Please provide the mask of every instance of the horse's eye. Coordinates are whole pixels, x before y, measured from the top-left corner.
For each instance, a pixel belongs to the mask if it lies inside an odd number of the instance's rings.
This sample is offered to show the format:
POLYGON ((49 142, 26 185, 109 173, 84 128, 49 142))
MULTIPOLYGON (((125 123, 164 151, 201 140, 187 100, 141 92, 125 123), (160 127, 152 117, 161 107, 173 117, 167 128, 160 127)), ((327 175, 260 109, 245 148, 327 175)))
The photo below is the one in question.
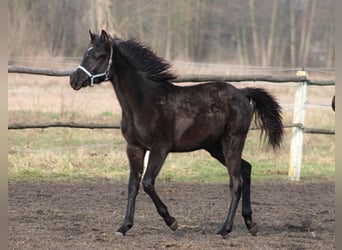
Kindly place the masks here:
POLYGON ((97 60, 101 59, 105 57, 105 55, 101 54, 94 54, 94 58, 97 60))

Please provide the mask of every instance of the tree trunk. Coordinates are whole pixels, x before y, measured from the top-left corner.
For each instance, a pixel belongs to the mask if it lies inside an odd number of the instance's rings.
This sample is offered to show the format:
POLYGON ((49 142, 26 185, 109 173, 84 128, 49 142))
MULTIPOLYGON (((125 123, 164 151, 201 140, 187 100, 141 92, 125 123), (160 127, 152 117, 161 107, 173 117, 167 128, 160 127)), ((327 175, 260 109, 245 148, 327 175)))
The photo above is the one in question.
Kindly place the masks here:
POLYGON ((249 0, 249 6, 251 22, 252 34, 253 40, 254 60, 255 58, 254 63, 256 65, 260 63, 260 56, 259 51, 258 36, 257 26, 255 18, 255 13, 254 0, 249 0))
POLYGON ((167 21, 167 31, 166 44, 165 53, 165 57, 167 60, 171 60, 171 46, 172 40, 171 42, 172 36, 172 12, 172 7, 170 6, 170 2, 168 2, 167 5, 167 14, 168 12, 167 21))
POLYGON ((298 61, 299 62, 302 64, 302 68, 304 66, 303 63, 304 60, 303 60, 305 52, 305 42, 307 30, 308 8, 308 0, 303 0, 304 2, 304 8, 302 16, 301 15, 302 20, 301 31, 301 35, 299 51, 298 56, 299 56, 298 61))
POLYGON ((295 5, 294 1, 290 1, 290 57, 291 67, 295 67, 296 65, 296 32, 295 9, 295 5))
POLYGON ((334 67, 334 63, 335 47, 335 39, 334 28, 334 24, 330 24, 330 25, 329 29, 327 33, 328 39, 327 45, 328 53, 326 67, 334 67))
POLYGON ((313 25, 315 13, 316 7, 316 0, 312 0, 311 10, 309 23, 308 28, 307 36, 305 41, 305 45, 303 66, 305 67, 307 66, 308 58, 309 53, 310 49, 311 38, 313 30, 313 25))
POLYGON ((272 16, 270 30, 269 37, 268 41, 267 54, 266 64, 271 65, 272 65, 272 58, 273 54, 274 40, 276 23, 278 6, 278 0, 274 0, 273 3, 272 12, 272 16))

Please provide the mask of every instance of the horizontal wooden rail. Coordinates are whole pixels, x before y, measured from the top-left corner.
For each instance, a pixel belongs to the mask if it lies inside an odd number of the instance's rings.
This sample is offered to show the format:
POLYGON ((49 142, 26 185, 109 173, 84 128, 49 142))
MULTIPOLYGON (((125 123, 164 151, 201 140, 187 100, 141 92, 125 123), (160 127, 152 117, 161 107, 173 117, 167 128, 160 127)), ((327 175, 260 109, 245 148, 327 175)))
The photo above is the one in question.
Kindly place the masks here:
POLYGON ((90 123, 86 124, 82 123, 66 122, 56 122, 52 123, 48 123, 32 124, 27 124, 23 123, 19 124, 18 123, 8 124, 8 129, 28 129, 49 128, 54 128, 58 127, 71 128, 76 128, 97 129, 120 129, 120 125, 118 124, 96 124, 90 123))
POLYGON ((38 75, 55 76, 64 77, 69 76, 75 71, 73 70, 54 70, 46 68, 27 67, 25 66, 15 66, 11 65, 13 66, 8 66, 8 73, 16 73, 33 74, 38 75))
MULTIPOLYGON (((8 124, 8 129, 10 130, 23 129, 36 129, 55 128, 57 127, 62 128, 70 128, 93 129, 120 129, 120 125, 118 124, 98 124, 90 123, 86 124, 86 123, 63 122, 62 122, 56 122, 52 123, 28 124, 21 123, 23 124, 11 123, 13 124, 8 124)), ((323 134, 335 134, 334 130, 325 129, 309 128, 304 128, 304 132, 306 133, 323 134)), ((292 128, 294 127, 303 128, 303 124, 288 124, 283 126, 286 128, 292 128)), ((257 130, 261 128, 255 127, 251 127, 250 130, 257 130)))
POLYGON ((240 82, 249 82, 253 81, 266 82, 281 83, 298 82, 302 82, 306 81, 308 85, 328 86, 335 85, 335 80, 311 80, 305 76, 284 76, 262 75, 183 75, 172 81, 177 82, 196 82, 217 81, 240 82))
POLYGON ((335 131, 333 130, 326 129, 310 128, 304 128, 304 133, 317 134, 333 135, 335 135, 335 131))
MULTIPOLYGON (((190 75, 182 75, 173 81, 178 83, 183 82, 195 82, 218 81, 243 82, 248 81, 259 81, 279 83, 296 82, 301 82, 306 81, 308 85, 327 86, 335 85, 335 80, 312 80, 305 76, 284 76, 262 75, 200 75, 190 75)), ((20 73, 41 75, 65 77, 68 76, 74 72, 74 70, 55 70, 44 68, 40 68, 20 66, 15 66, 11 65, 13 66, 8 66, 8 73, 20 73)))

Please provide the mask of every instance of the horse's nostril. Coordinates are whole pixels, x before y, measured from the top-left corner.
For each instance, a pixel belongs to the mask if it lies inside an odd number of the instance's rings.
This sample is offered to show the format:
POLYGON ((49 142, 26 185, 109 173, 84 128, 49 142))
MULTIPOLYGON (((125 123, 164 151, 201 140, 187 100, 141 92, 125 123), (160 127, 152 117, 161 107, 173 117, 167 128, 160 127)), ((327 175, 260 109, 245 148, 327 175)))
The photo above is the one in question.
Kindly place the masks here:
POLYGON ((73 74, 71 75, 70 76, 70 84, 74 85, 75 84, 77 83, 77 77, 73 74))
POLYGON ((77 81, 75 76, 74 75, 70 75, 70 82, 69 82, 71 87, 75 89, 77 85, 77 81))
POLYGON ((73 74, 71 75, 70 76, 70 81, 69 83, 71 87, 75 90, 80 90, 82 87, 82 83, 77 76, 78 75, 73 74))
POLYGON ((69 82, 72 87, 74 84, 74 82, 72 78, 70 78, 70 82, 69 82))

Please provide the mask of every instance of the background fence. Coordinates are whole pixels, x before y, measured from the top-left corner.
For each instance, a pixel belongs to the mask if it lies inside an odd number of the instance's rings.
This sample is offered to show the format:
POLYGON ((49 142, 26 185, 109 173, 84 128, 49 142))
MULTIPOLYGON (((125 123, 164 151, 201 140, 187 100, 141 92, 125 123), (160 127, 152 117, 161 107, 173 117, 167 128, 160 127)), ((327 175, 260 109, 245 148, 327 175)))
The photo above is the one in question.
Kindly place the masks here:
MULTIPOLYGON (((314 80, 309 78, 304 70, 300 70, 295 76, 283 76, 248 74, 250 75, 212 75, 206 74, 194 75, 192 74, 182 75, 174 81, 177 83, 189 83, 209 81, 249 82, 253 82, 286 83, 295 83, 296 85, 295 99, 293 106, 293 119, 291 124, 285 124, 285 128, 292 128, 292 136, 290 154, 290 161, 288 175, 293 180, 299 180, 302 160, 303 137, 304 133, 310 133, 331 135, 335 134, 335 131, 330 129, 316 128, 305 127, 305 112, 307 104, 306 96, 308 86, 330 86, 335 85, 335 80, 314 80)), ((85 123, 65 122, 55 121, 57 122, 38 123, 8 123, 8 129, 24 129, 58 127, 80 128, 97 129, 120 129, 120 124, 105 124, 85 123)), ((69 76, 74 70, 54 70, 46 68, 41 68, 17 66, 8 66, 8 73, 20 73, 61 77, 69 76)), ((251 127, 251 129, 259 129, 255 127, 251 127)))

